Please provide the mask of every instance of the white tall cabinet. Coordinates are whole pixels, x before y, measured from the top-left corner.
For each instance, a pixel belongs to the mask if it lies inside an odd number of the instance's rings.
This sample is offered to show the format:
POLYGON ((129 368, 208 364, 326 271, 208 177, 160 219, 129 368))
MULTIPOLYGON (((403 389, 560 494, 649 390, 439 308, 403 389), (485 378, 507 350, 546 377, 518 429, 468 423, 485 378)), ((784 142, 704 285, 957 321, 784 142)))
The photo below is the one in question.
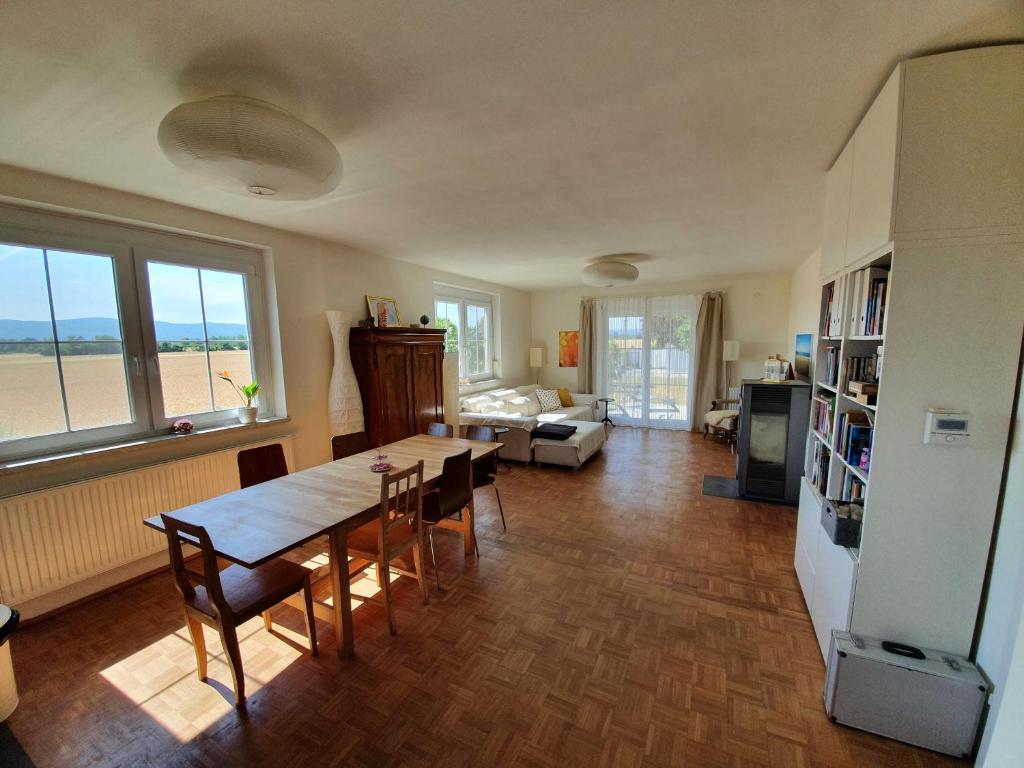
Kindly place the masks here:
POLYGON ((823 312, 830 287, 835 292, 844 318, 852 312, 857 272, 866 267, 889 269, 886 322, 875 336, 855 332, 846 323, 835 334, 819 326, 814 391, 835 399, 831 434, 809 431, 807 472, 801 492, 794 564, 824 657, 833 628, 968 655, 971 649, 993 529, 1024 324, 1024 45, 1010 45, 955 52, 905 61, 895 68, 831 170, 826 184, 822 254, 823 312), (834 546, 820 524, 823 497, 838 498, 850 473, 864 485, 864 519, 859 549, 834 546), (836 427, 841 413, 865 410, 874 427, 870 467, 852 466, 842 459, 836 427), (876 406, 857 405, 845 388, 851 358, 871 354, 881 346, 885 353, 876 406), (954 447, 924 443, 925 414, 930 407, 953 409, 970 415, 970 444, 954 447), (816 442, 831 457, 821 493, 810 480, 816 442), (824 362, 828 347, 836 348, 840 367, 836 386, 824 380, 824 362))

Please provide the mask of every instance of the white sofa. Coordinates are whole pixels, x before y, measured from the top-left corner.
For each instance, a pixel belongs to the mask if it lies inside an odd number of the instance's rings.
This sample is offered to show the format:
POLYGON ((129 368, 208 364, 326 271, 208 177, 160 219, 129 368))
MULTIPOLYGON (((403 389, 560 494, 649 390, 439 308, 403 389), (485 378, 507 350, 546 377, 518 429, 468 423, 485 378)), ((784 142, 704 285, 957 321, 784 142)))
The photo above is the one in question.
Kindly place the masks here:
POLYGON ((460 397, 460 410, 459 419, 461 428, 473 424, 509 428, 509 432, 498 437, 504 445, 499 454, 502 459, 526 462, 532 461, 531 432, 540 424, 567 421, 599 421, 597 395, 571 393, 573 405, 542 413, 541 406, 535 394, 536 390, 546 388, 535 385, 527 385, 522 387, 496 389, 460 397))

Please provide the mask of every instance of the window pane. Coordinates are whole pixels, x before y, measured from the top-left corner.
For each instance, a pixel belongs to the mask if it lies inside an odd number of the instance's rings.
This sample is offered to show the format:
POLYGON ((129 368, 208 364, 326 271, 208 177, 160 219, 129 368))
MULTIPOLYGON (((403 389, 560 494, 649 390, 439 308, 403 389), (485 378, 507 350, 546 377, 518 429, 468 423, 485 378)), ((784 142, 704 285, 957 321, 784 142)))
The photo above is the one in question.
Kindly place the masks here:
POLYGON ((108 256, 57 251, 47 251, 51 290, 58 333, 58 342, 71 430, 78 430, 129 423, 133 421, 128 389, 112 258, 108 256))
POLYGON ((48 257, 52 296, 59 341, 86 340, 121 341, 121 331, 112 258, 108 256, 48 250, 48 257))
POLYGON ((44 256, 43 250, 4 244, 0 244, 0 341, 52 340, 53 333, 47 289, 44 256))
POLYGON ((466 304, 467 329, 466 333, 467 375, 478 376, 488 373, 490 369, 490 363, 488 351, 489 341, 488 319, 489 309, 485 306, 466 304))
POLYGON ((250 384, 253 378, 247 318, 245 279, 243 274, 203 269, 201 274, 203 305, 205 310, 207 335, 215 405, 216 410, 233 409, 245 404, 244 400, 232 386, 218 377, 217 372, 227 371, 234 383, 240 387, 250 384))
MULTIPOLYGON (((459 321, 459 304, 451 302, 435 301, 435 327, 448 329, 445 339, 445 352, 454 353, 458 351, 460 334, 459 321)), ((460 359, 460 368, 463 363, 460 359)))
POLYGON ((52 341, 28 344, 0 343, 0 442, 15 439, 64 432, 66 428, 55 354, 52 341))
POLYGON ((78 430, 129 423, 133 420, 127 391, 125 367, 122 350, 118 342, 99 343, 93 342, 66 342, 60 344, 62 365, 71 429, 78 430))
POLYGON ((211 381, 206 349, 199 276, 199 270, 195 268, 149 261, 147 266, 160 369, 160 381, 166 417, 212 411, 211 381))
POLYGON ((43 250, 0 243, 0 441, 64 432, 66 428, 54 347, 43 250), (11 343, 28 340, 35 343, 11 343))

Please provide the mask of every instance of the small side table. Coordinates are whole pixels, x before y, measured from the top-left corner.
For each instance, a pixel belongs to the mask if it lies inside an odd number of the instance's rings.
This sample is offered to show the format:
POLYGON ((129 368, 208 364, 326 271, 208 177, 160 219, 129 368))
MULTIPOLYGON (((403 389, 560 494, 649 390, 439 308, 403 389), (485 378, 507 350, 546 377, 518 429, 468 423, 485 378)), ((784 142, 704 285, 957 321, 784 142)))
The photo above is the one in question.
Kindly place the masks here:
MULTIPOLYGON (((511 429, 508 427, 495 426, 493 428, 496 440, 501 443, 501 441, 496 439, 501 435, 508 433, 511 429)), ((508 472, 512 471, 511 465, 505 460, 500 457, 500 448, 499 450, 498 461, 499 465, 504 467, 508 472)))
POLYGON ((598 402, 605 403, 605 410, 604 417, 601 421, 601 423, 607 424, 613 427, 615 426, 613 421, 610 418, 608 412, 609 403, 615 402, 615 398, 609 398, 598 398, 598 402))

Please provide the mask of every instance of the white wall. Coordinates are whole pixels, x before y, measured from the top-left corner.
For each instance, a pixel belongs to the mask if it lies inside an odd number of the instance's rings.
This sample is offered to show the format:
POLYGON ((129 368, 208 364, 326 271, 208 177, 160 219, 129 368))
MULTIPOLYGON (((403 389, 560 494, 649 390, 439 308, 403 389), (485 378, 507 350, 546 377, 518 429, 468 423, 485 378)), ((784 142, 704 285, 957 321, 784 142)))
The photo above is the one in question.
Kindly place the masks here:
MULTIPOLYGON (((817 326, 819 317, 821 289, 819 277, 821 262, 821 252, 820 247, 791 273, 789 307, 789 316, 786 355, 789 360, 793 360, 795 355, 795 336, 799 334, 811 333, 817 342, 818 331, 817 326)), ((812 364, 814 358, 812 353, 812 364)))
POLYGON ((700 294, 710 291, 722 291, 724 295, 724 330, 726 339, 735 339, 741 341, 741 361, 730 366, 730 379, 734 387, 741 377, 760 377, 763 371, 763 361, 771 354, 784 354, 793 343, 786 340, 790 293, 790 278, 788 274, 770 274, 631 286, 627 289, 600 289, 581 286, 534 292, 532 296, 532 345, 544 348, 544 366, 541 372, 541 383, 551 386, 564 386, 574 390, 577 383, 577 368, 558 368, 557 350, 558 332, 564 330, 578 330, 580 301, 585 297, 624 295, 645 295, 700 294))
MULTIPOLYGON (((365 293, 395 296, 405 323, 413 322, 423 313, 433 317, 433 282, 439 280, 499 294, 503 380, 517 384, 528 379, 527 350, 530 332, 530 294, 360 251, 353 248, 144 197, 0 165, 0 197, 8 201, 57 206, 90 215, 105 216, 263 246, 271 250, 280 329, 280 345, 291 430, 298 432, 294 450, 296 468, 302 469, 330 459, 326 401, 332 358, 330 334, 323 312, 329 309, 352 310, 356 319, 366 317, 365 293)), ((40 485, 53 482, 43 467, 34 482, 40 485)))
MULTIPOLYGON (((991 708, 979 754, 979 765, 995 768, 1010 765, 1024 753, 1024 731, 1019 727, 1024 721, 1024 546, 1024 400, 1018 399, 1013 440, 1007 467, 1005 489, 977 655, 977 661, 993 683, 995 688, 990 701, 991 708)), ((1019 386, 1024 387, 1024 373, 1019 386)))

